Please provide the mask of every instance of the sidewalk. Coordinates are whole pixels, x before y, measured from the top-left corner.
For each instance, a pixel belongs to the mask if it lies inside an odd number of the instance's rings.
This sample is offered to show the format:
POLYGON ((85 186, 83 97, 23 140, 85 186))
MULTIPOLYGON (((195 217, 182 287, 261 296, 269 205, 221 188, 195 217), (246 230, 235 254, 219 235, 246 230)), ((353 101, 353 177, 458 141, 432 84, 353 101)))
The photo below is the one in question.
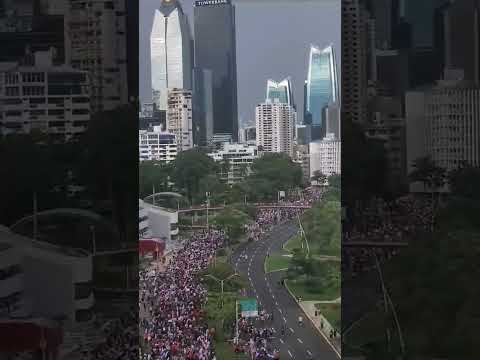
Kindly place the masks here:
MULTIPOLYGON (((334 339, 330 338, 330 332, 333 328, 327 320, 321 314, 315 315, 316 310, 315 305, 319 301, 303 301, 299 303, 301 308, 306 315, 314 325, 317 329, 320 332, 324 335, 335 348, 339 352, 341 353, 341 335, 337 331, 337 335, 334 339), (321 327, 323 322, 323 328, 321 327)), ((332 302, 337 302, 336 300, 332 302)))

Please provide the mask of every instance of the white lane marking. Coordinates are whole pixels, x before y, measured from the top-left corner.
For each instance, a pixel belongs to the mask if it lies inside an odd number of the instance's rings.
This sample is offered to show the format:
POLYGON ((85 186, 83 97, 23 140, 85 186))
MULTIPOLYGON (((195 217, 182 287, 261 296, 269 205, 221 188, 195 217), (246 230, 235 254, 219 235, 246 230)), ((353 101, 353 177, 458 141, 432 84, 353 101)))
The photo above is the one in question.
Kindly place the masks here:
POLYGON ((283 317, 284 322, 286 323, 287 321, 285 317, 283 317))
POLYGON ((307 354, 310 356, 312 356, 312 354, 310 350, 307 350, 307 354))
POLYGON ((281 314, 283 314, 282 309, 278 308, 280 309, 278 309, 281 314))
POLYGON ((294 333, 294 331, 291 327, 289 328, 292 333, 294 333))
POLYGON ((293 357, 293 356, 291 352, 289 351, 291 350, 288 350, 288 354, 289 354, 292 359, 293 357))
POLYGON ((282 340, 281 338, 279 339, 282 344, 284 344, 283 338, 282 340))
POLYGON ((301 344, 303 344, 303 341, 299 338, 297 338, 297 341, 301 344))

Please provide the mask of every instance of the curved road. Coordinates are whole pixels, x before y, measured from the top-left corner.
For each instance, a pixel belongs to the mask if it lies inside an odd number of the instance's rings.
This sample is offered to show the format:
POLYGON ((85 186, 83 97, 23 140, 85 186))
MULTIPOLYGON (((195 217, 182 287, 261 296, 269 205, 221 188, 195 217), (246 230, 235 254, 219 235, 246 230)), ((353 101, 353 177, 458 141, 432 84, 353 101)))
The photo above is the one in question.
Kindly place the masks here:
POLYGON ((301 312, 300 307, 280 283, 283 272, 276 272, 265 274, 264 269, 265 258, 269 253, 273 253, 281 249, 283 244, 299 231, 295 220, 287 223, 275 226, 264 240, 257 242, 250 242, 238 247, 232 256, 231 261, 237 272, 246 276, 251 284, 246 294, 250 297, 256 298, 261 309, 273 314, 273 326, 275 330, 273 344, 280 351, 281 359, 296 359, 335 360, 341 358, 327 341, 301 312), (301 314, 304 319, 304 325, 299 327, 298 318, 301 314), (285 323, 287 330, 285 335, 281 335, 281 328, 285 323))

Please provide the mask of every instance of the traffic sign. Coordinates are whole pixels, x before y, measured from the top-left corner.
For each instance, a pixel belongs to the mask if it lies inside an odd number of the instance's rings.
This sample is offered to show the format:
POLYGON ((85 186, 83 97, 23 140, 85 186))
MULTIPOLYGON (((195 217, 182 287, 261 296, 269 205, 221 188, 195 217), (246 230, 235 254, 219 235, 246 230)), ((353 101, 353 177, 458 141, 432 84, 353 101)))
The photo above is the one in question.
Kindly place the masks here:
POLYGON ((246 299, 244 300, 240 300, 239 302, 240 306, 241 316, 246 318, 251 317, 257 317, 258 315, 258 305, 256 299, 246 299))

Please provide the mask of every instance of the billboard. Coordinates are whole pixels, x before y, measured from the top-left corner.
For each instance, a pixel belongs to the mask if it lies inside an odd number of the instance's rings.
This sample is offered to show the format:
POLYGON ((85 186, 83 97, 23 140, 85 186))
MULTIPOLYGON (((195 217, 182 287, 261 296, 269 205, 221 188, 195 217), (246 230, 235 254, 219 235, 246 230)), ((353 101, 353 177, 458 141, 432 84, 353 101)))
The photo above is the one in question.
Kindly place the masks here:
POLYGON ((246 300, 241 300, 239 301, 241 317, 247 318, 250 317, 257 317, 258 315, 258 307, 256 299, 244 299, 246 300))

